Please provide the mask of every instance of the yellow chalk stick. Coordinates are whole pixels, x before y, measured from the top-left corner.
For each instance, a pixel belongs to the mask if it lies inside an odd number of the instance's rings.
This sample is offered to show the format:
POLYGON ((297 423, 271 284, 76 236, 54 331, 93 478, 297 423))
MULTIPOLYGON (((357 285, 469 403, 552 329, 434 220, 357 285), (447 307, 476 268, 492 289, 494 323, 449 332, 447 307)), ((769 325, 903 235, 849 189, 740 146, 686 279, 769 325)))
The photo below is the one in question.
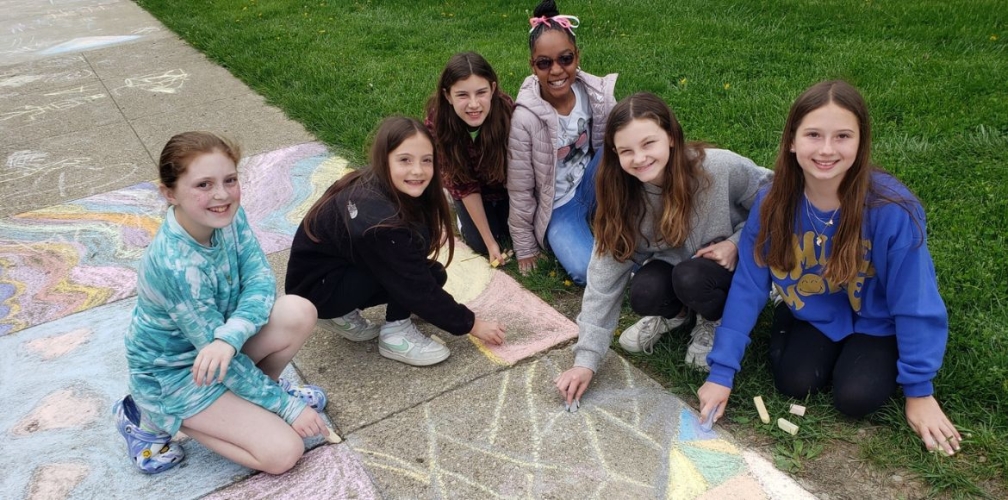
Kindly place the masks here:
POLYGON ((804 416, 806 411, 806 407, 796 404, 792 404, 790 407, 789 413, 799 416, 804 416))
POLYGON ((765 424, 770 424, 770 417, 761 396, 754 396, 753 400, 759 414, 761 421, 765 424))
POLYGON ((795 424, 783 418, 779 418, 777 421, 777 424, 780 429, 792 435, 796 435, 798 431, 799 427, 795 424))

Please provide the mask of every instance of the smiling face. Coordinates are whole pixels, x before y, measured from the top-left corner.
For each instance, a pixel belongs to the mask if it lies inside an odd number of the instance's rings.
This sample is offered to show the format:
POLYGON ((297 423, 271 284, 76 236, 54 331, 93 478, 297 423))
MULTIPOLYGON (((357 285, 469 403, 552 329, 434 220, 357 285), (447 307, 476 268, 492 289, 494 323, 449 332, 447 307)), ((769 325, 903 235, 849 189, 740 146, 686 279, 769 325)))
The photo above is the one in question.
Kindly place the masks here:
POLYGON ((465 79, 459 80, 444 92, 444 96, 455 112, 468 126, 475 129, 483 125, 491 110, 491 103, 496 87, 483 77, 473 75, 465 79))
POLYGON ((200 244, 209 245, 213 229, 228 227, 237 212, 242 197, 235 162, 220 151, 216 150, 210 153, 203 153, 193 159, 185 170, 178 178, 174 188, 160 187, 161 191, 169 203, 175 207, 175 217, 179 224, 200 244))
POLYGON ((579 56, 576 47, 564 32, 557 30, 550 30, 545 32, 536 40, 534 49, 531 55, 531 66, 541 86, 541 96, 557 109, 573 95, 571 88, 574 82, 579 64, 579 56), (552 64, 546 69, 539 69, 537 61, 551 60, 552 64), (570 65, 561 64, 568 61, 570 65))
POLYGON ((836 191, 844 177, 857 158, 860 136, 857 117, 850 111, 831 102, 810 112, 798 124, 791 148, 802 171, 807 185, 828 188, 836 191))
POLYGON ((388 158, 390 178, 394 187, 399 191, 414 198, 419 198, 430 183, 434 173, 434 157, 433 146, 429 140, 419 132, 404 141, 389 154, 388 158))
POLYGON ((663 182, 671 151, 674 145, 670 134, 665 130, 653 119, 641 118, 635 118, 615 133, 613 137, 614 147, 623 171, 643 182, 661 186, 663 182))

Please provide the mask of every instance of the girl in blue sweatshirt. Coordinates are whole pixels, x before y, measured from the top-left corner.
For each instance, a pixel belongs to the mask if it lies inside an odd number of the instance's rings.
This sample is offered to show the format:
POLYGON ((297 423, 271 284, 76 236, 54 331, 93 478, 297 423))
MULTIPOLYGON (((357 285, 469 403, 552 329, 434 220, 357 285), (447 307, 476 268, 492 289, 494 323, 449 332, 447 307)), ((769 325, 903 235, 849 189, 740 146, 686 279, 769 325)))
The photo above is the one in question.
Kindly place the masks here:
POLYGON ((901 385, 906 401, 906 419, 930 451, 939 450, 950 455, 959 449, 961 436, 935 400, 932 381, 942 363, 948 333, 947 312, 938 290, 933 263, 927 248, 924 211, 918 199, 900 182, 870 163, 871 134, 867 106, 858 91, 843 81, 827 81, 810 87, 792 105, 780 144, 772 186, 758 195, 739 244, 739 260, 721 326, 716 331, 713 349, 708 358, 711 371, 706 383, 698 390, 703 420, 713 411, 717 420, 723 413, 749 337, 771 286, 778 297, 771 334, 769 359, 778 391, 797 399, 832 387, 834 405, 842 413, 858 418, 878 410, 901 385))

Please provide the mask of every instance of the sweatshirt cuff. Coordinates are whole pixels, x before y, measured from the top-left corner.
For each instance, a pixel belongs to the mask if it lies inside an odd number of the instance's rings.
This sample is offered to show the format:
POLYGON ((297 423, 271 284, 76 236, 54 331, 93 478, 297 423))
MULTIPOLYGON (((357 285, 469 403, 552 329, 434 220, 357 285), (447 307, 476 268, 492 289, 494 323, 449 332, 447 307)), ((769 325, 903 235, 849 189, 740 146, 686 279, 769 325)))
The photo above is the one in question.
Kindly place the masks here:
POLYGON ((904 384, 903 387, 904 397, 924 397, 933 395, 933 383, 929 381, 911 384, 904 384))
POLYGON ((214 339, 219 339, 225 341, 234 348, 236 353, 240 352, 246 340, 252 336, 256 331, 255 325, 249 321, 238 317, 232 317, 214 331, 214 339))
POLYGON ((298 418, 303 411, 310 409, 301 399, 294 396, 290 396, 289 403, 284 405, 278 415, 289 425, 293 425, 294 421, 298 418))
POLYGON ((741 230, 738 230, 727 238, 727 240, 733 243, 736 247, 736 249, 738 249, 741 236, 741 230))
POLYGON ((597 369, 601 362, 604 356, 592 351, 583 350, 576 352, 575 357, 574 366, 583 367, 589 369, 594 373, 597 373, 597 369))
POLYGON ((706 381, 715 383, 731 389, 733 388, 733 380, 735 373, 733 369, 724 365, 714 363, 710 365, 710 372, 706 380, 706 381))
POLYGON ((445 328, 445 330, 453 335, 458 336, 462 336, 470 333, 473 329, 475 325, 476 318, 475 314, 470 310, 466 308, 464 311, 468 313, 468 317, 460 322, 460 329, 456 331, 445 328))

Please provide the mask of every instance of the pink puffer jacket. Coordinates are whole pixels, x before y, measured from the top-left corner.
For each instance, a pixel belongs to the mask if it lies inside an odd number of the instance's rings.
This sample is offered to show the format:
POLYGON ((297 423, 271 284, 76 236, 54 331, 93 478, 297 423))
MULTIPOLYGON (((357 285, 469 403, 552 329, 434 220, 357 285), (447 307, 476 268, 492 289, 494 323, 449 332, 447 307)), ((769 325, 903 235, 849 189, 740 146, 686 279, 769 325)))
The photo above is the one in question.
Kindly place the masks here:
MULTIPOLYGON (((558 130, 558 117, 555 109, 541 97, 539 81, 534 74, 525 79, 518 93, 512 117, 508 148, 509 154, 507 181, 510 208, 509 227, 516 258, 523 259, 538 255, 540 247, 545 247, 545 233, 551 217, 555 190, 556 152, 555 146, 558 130)), ((602 146, 605 127, 609 113, 615 105, 614 88, 618 74, 610 74, 601 78, 579 70, 575 78, 583 83, 589 97, 592 116, 591 143, 594 151, 598 151, 602 146)))

